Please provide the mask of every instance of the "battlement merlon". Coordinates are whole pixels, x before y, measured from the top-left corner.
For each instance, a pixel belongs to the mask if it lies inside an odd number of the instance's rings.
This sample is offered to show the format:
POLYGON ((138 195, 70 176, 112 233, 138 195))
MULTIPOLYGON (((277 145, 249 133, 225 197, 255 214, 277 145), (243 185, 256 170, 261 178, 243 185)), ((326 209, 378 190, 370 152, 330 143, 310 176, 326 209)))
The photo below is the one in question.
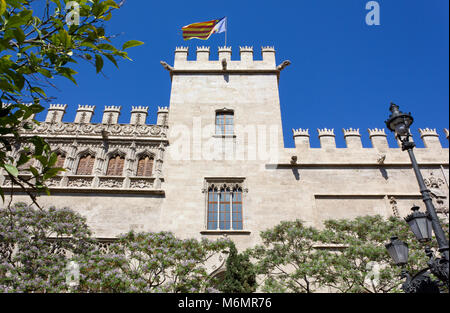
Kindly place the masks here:
POLYGON ((346 143, 347 148, 355 149, 359 149, 363 148, 361 138, 361 136, 358 129, 348 128, 350 129, 343 129, 344 136, 346 143))
POLYGON ((79 105, 77 111, 75 118, 75 123, 90 123, 92 119, 94 113, 95 107, 95 105, 79 105))
MULTIPOLYGON (((372 149, 375 149, 381 152, 386 152, 390 149, 384 128, 376 128, 372 129, 368 129, 369 136, 372 143, 372 149)), ((418 148, 430 150, 439 151, 443 149, 439 140, 439 135, 435 129, 424 128, 426 129, 419 129, 425 148, 418 148)), ((340 150, 348 149, 352 151, 363 149, 361 138, 361 135, 358 129, 348 128, 350 129, 343 129, 344 138, 346 142, 346 148, 340 150)), ((317 129, 319 139, 321 148, 312 150, 328 149, 332 149, 336 148, 334 129, 317 129)), ((292 129, 296 149, 310 149, 310 138, 309 129, 292 129)), ((448 129, 444 129, 445 136, 449 140, 449 133, 448 129)), ((392 148, 396 150, 401 147, 401 143, 398 142, 398 147, 392 148)))
POLYGON ((306 149, 310 148, 310 140, 309 129, 304 129, 298 128, 300 129, 293 129, 293 135, 296 148, 302 149, 306 149))
POLYGON ((385 151, 385 150, 389 149, 389 147, 387 139, 387 135, 384 128, 378 129, 379 128, 375 128, 373 129, 368 129, 369 137, 371 141, 372 145, 372 147, 377 149, 381 151, 385 151))
POLYGON ((148 115, 148 106, 144 107, 145 106, 132 106, 132 108, 130 122, 131 125, 142 125, 146 124, 146 120, 148 115))
POLYGON ((419 127, 419 132, 422 139, 426 148, 433 148, 438 149, 442 148, 441 144, 439 140, 439 136, 435 129, 428 129, 430 128, 420 129, 419 127))
POLYGON ((168 119, 169 109, 168 107, 159 107, 158 105, 157 120, 157 125, 162 126, 167 126, 168 119))
MULTIPOLYGON (((72 122, 67 122, 67 124, 73 123, 78 124, 86 124, 99 125, 91 122, 94 115, 96 106, 94 105, 78 105, 74 121, 72 122)), ((148 116, 149 106, 132 106, 130 113, 131 115, 129 125, 150 125, 145 122, 148 116)), ((66 104, 51 104, 47 111, 45 123, 62 123, 62 118, 66 110, 67 106, 66 104)), ((120 115, 122 107, 120 106, 106 106, 105 105, 101 124, 118 124, 118 119, 120 115)), ((169 106, 158 106, 157 114, 159 119, 163 116, 167 120, 169 112, 169 106)), ((7 104, 3 103, 3 107, 7 104)), ((125 123, 120 125, 126 125, 125 123)), ((161 125, 160 123, 155 125, 161 125)))
POLYGON ((320 142, 321 148, 336 148, 335 138, 334 129, 329 129, 326 128, 322 129, 317 129, 320 142))
POLYGON ((173 67, 163 61, 160 62, 164 67, 172 73, 175 72, 187 72, 191 71, 195 72, 199 71, 208 72, 217 72, 226 71, 230 72, 237 71, 264 71, 278 73, 286 67, 281 65, 277 66, 275 56, 275 48, 271 46, 265 46, 261 47, 261 60, 255 60, 254 55, 253 47, 245 46, 239 47, 239 60, 231 60, 232 51, 232 47, 218 47, 218 59, 214 60, 210 59, 210 47, 200 46, 196 48, 196 60, 188 60, 189 49, 186 47, 176 47, 174 63, 173 67), (224 66, 223 61, 225 59, 226 66, 224 66))
POLYGON ((67 104, 50 104, 50 106, 47 112, 45 122, 52 123, 56 123, 61 122, 65 113, 66 107, 67 109, 67 104))

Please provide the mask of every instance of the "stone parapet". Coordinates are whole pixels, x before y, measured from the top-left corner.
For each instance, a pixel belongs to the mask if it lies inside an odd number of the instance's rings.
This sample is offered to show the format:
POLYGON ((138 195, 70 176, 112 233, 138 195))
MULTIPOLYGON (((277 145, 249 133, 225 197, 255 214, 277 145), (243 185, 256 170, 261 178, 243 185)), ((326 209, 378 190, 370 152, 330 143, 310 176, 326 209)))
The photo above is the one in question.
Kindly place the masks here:
POLYGON ((175 50, 175 55, 174 66, 165 66, 172 71, 194 70, 210 70, 210 71, 223 69, 222 64, 223 59, 225 59, 227 63, 226 69, 230 71, 237 70, 277 70, 275 54, 276 52, 274 46, 265 46, 261 47, 261 56, 262 60, 256 60, 254 57, 254 51, 252 46, 239 46, 239 60, 231 60, 232 52, 232 47, 226 46, 218 47, 218 59, 214 60, 210 58, 210 47, 204 46, 200 46, 196 48, 196 59, 192 61, 188 60, 189 50, 187 47, 177 47, 175 50))

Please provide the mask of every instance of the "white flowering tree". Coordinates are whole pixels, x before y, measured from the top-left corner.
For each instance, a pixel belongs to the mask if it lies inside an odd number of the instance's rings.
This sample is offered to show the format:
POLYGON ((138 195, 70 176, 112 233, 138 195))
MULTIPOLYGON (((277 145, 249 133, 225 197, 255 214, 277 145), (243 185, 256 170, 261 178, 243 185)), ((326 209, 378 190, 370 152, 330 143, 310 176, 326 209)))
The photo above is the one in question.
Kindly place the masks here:
POLYGON ((69 209, 59 209, 51 208, 47 210, 34 208, 23 203, 18 203, 8 208, 0 209, 0 292, 63 292, 69 290, 67 283, 66 285, 67 268, 72 256, 89 255, 91 250, 95 247, 94 242, 90 237, 91 233, 83 217, 69 209))
POLYGON ((69 209, 43 209, 19 203, 0 210, 0 292, 40 292, 44 293, 61 292, 213 292, 214 283, 209 277, 206 264, 210 258, 216 254, 229 249, 230 241, 223 239, 214 241, 190 239, 180 240, 170 232, 150 233, 138 233, 130 232, 121 236, 105 250, 100 248, 99 242, 93 239, 85 218, 69 209))
POLYGON ((80 291, 89 292, 168 292, 172 293, 183 292, 211 292, 216 291, 211 287, 213 284, 209 277, 206 266, 207 261, 214 255, 228 249, 230 241, 223 239, 212 241, 205 239, 199 241, 195 239, 187 239, 183 240, 176 238, 171 232, 149 233, 142 233, 129 232, 119 238, 117 242, 111 245, 107 254, 96 253, 81 265, 81 280, 80 291))

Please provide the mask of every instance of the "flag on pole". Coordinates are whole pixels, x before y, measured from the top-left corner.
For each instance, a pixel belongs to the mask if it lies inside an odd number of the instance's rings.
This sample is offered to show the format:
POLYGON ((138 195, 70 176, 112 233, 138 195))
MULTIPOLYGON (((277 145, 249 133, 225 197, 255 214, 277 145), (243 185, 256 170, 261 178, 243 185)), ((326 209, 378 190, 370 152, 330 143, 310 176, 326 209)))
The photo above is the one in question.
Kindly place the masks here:
POLYGON ((215 26, 213 32, 215 33, 219 33, 226 32, 227 30, 227 18, 225 17, 221 19, 220 19, 215 26))
POLYGON ((184 40, 189 40, 195 38, 203 40, 207 40, 211 34, 216 33, 220 33, 226 31, 226 17, 223 18, 209 21, 190 24, 182 27, 183 37, 184 40))

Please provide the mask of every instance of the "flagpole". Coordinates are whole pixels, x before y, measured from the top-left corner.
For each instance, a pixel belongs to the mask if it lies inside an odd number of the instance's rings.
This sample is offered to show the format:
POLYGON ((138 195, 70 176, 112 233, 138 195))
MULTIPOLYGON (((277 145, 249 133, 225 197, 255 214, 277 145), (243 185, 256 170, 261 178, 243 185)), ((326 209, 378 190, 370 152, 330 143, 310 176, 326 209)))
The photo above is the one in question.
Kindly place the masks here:
POLYGON ((225 31, 225 48, 227 45, 227 31, 225 31))
POLYGON ((227 24, 228 21, 226 16, 225 29, 225 49, 227 45, 227 27, 228 29, 227 24))

